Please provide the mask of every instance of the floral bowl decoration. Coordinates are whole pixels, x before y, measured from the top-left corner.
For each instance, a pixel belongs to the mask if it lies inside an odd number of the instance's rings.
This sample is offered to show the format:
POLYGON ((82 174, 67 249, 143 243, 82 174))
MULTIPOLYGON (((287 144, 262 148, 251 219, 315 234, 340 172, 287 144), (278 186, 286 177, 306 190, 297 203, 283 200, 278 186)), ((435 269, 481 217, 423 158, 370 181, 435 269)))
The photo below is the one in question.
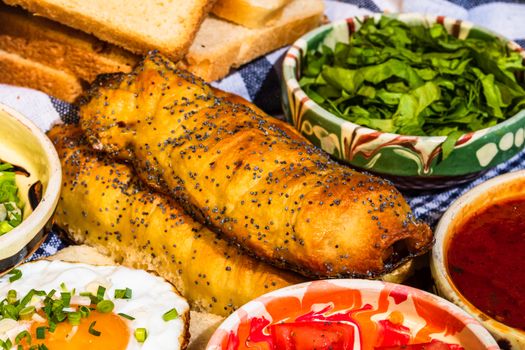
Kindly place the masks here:
MULTIPOLYGON (((525 89, 522 61, 525 55, 519 45, 496 34, 467 22, 438 16, 426 16, 418 14, 376 15, 368 17, 357 17, 331 23, 313 30, 295 42, 286 54, 283 63, 282 94, 284 112, 289 121, 309 140, 335 158, 351 165, 391 179, 402 187, 421 189, 444 187, 473 179, 488 169, 518 154, 525 145, 525 114, 523 96, 525 89), (447 51, 447 61, 441 60, 441 53, 415 53, 405 49, 399 51, 405 58, 399 59, 393 48, 376 49, 366 56, 367 47, 357 47, 356 41, 374 40, 387 29, 381 27, 383 22, 393 19, 409 27, 427 28, 445 48, 468 39, 473 43, 455 51, 470 52, 481 41, 496 43, 511 56, 498 59, 498 66, 489 62, 489 57, 477 56, 483 69, 471 68, 475 61, 472 57, 457 59, 447 51), (382 62, 367 70, 354 69, 357 56, 359 61, 368 60, 382 62), (430 61, 425 68, 404 67, 406 59, 430 61), (366 24, 369 38, 352 40, 366 24), (514 73, 500 71, 505 63, 507 68, 513 65, 514 73), (391 120, 387 120, 384 113, 389 107, 391 120), (369 28, 372 19, 378 28, 369 28), (494 82, 499 76, 505 83, 494 82), (468 76, 471 80, 461 85, 468 76), (482 96, 475 102, 474 95, 482 96), (331 59, 333 65, 326 68, 331 59), (379 27, 382 31, 375 37, 379 27), (499 90, 490 89, 497 85, 499 90), (344 59, 348 62, 336 63, 344 59), (469 127, 476 130, 465 131, 469 127)), ((394 37, 392 45, 396 46, 403 38, 394 37)), ((398 32, 400 25, 392 29, 393 37, 398 32)))
POLYGON ((465 312, 451 303, 432 294, 407 286, 379 281, 352 279, 311 281, 288 287, 266 294, 246 304, 231 315, 219 326, 207 345, 207 350, 219 350, 256 349, 265 350, 282 349, 351 349, 355 350, 422 349, 500 349, 495 341, 481 325, 465 312))

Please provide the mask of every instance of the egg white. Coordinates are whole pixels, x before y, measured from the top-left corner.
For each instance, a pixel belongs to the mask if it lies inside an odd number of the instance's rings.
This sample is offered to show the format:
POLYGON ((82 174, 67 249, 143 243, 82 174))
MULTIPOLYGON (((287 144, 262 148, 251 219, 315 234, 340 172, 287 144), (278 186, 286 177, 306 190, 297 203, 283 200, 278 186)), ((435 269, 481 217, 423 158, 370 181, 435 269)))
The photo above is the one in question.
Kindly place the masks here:
MULTIPOLYGON (((135 320, 126 320, 130 331, 130 337, 127 349, 132 350, 138 349, 147 350, 168 350, 179 349, 187 327, 189 308, 187 301, 177 293, 172 285, 161 278, 141 270, 137 270, 119 266, 96 266, 80 263, 69 263, 61 261, 49 261, 41 260, 36 262, 26 263, 17 268, 23 273, 21 278, 13 282, 9 281, 9 274, 0 278, 0 300, 6 298, 8 291, 12 289, 17 291, 18 298, 25 296, 31 289, 42 290, 48 292, 54 289, 60 292, 62 282, 69 291, 75 289, 77 294, 81 292, 88 291, 96 293, 99 285, 106 288, 105 298, 114 301, 114 314, 122 313, 132 316, 135 320), (124 289, 129 287, 132 291, 132 298, 128 300, 114 298, 115 289, 124 289), (144 343, 139 343, 134 336, 134 330, 141 327, 146 328, 149 335, 144 343), (162 315, 173 308, 177 309, 179 315, 176 319, 164 322, 162 315)), ((30 329, 28 322, 20 321, 15 325, 9 320, 1 320, 0 325, 0 339, 5 340, 8 336, 12 341, 20 331, 30 329)), ((31 304, 38 304, 38 299, 34 298, 31 304)))

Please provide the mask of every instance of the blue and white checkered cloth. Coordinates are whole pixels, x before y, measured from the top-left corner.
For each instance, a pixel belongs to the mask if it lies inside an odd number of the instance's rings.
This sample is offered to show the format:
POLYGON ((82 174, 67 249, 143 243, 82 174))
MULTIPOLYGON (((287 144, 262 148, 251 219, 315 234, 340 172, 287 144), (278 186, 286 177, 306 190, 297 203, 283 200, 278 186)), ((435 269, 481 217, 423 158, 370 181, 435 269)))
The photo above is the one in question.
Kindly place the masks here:
MULTIPOLYGON (((470 21, 499 33, 525 47, 525 2, 518 0, 502 0, 498 1, 482 0, 345 0, 341 1, 326 1, 326 14, 329 19, 333 20, 378 12, 415 12, 447 16, 470 21)), ((279 79, 281 62, 286 47, 258 59, 238 69, 222 80, 212 84, 218 88, 238 94, 253 102, 271 115, 281 115, 279 79)), ((0 102, 20 111, 31 119, 43 130, 48 130, 52 124, 58 121, 71 121, 76 119, 76 111, 73 106, 33 90, 3 85, 0 85, 0 102)), ((463 185, 429 193, 404 193, 407 199, 417 217, 434 226, 453 201, 471 188, 497 175, 525 168, 525 150, 508 161, 490 170, 474 181, 463 185)), ((36 258, 53 254, 66 245, 55 233, 51 233, 32 258, 36 258)))

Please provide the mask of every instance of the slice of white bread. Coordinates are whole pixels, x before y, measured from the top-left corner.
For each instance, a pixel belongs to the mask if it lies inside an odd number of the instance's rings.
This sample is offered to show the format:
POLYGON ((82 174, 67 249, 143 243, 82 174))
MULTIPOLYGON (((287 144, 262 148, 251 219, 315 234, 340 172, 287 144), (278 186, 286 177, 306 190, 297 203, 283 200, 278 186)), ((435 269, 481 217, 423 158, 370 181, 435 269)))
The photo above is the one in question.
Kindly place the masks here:
POLYGON ((288 4, 291 0, 218 0, 212 10, 212 13, 219 17, 249 28, 257 28, 271 24, 281 16, 284 6, 288 4))
MULTIPOLYGON (((3 73, 0 77, 0 82, 37 89, 67 102, 74 102, 82 92, 82 83, 78 76, 89 82, 98 74, 121 71, 127 72, 137 57, 112 45, 106 44, 105 49, 98 49, 105 44, 94 37, 55 22, 33 16, 18 10, 0 9, 0 68, 3 73)), ((208 81, 212 81, 226 76, 229 70, 277 48, 292 42, 298 37, 318 24, 323 10, 322 0, 294 0, 286 9, 287 15, 275 25, 265 29, 249 29, 215 18, 208 18, 200 31, 224 33, 224 44, 210 44, 210 40, 205 33, 199 34, 188 55, 188 59, 180 63, 181 68, 186 68, 208 81), (302 11, 302 5, 308 5, 309 11, 302 11)))
POLYGON ((136 53, 145 53, 152 49, 157 49, 175 61, 180 59, 187 51, 201 23, 213 5, 215 0, 174 0, 152 1, 128 0, 100 0, 90 1, 68 0, 3 0, 10 5, 19 5, 31 12, 51 19, 82 31, 93 34, 98 38, 125 48, 136 53))
MULTIPOLYGON (((215 330, 225 318, 211 313, 192 311, 190 313, 190 342, 187 350, 201 350, 205 348, 210 338, 215 330)), ((46 258, 48 260, 59 260, 76 263, 74 262, 96 265, 116 265, 117 263, 109 257, 101 253, 95 248, 85 245, 79 245, 66 247, 55 254, 46 258)))
POLYGON ((204 21, 188 53, 180 65, 207 81, 217 80, 227 75, 230 70, 278 48, 290 44, 305 33, 322 23, 324 7, 322 0, 294 0, 284 8, 282 16, 272 25, 257 29, 251 29, 211 16, 204 21))
POLYGON ((44 18, 35 16, 18 8, 5 5, 0 2, 0 49, 69 73, 88 82, 92 82, 98 74, 117 72, 129 72, 138 61, 138 57, 123 49, 99 40, 92 36, 44 18))
POLYGON ((40 90, 48 94, 68 102, 72 102, 82 93, 83 89, 82 83, 79 79, 72 75, 34 61, 26 59, 16 54, 9 53, 0 49, 0 83, 22 86, 40 90))

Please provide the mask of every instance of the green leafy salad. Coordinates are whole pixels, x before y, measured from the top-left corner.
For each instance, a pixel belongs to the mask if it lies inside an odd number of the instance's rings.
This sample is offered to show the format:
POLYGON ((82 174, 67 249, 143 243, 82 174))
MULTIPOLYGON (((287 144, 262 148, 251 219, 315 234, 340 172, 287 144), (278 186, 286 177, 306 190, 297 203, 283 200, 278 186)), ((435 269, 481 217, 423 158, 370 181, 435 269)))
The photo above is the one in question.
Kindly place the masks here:
POLYGON ((525 88, 516 80, 515 73, 525 70, 520 54, 509 49, 503 40, 486 36, 461 40, 449 35, 441 24, 435 24, 428 28, 421 25, 410 26, 394 18, 383 16, 376 24, 372 17, 364 20, 360 29, 349 38, 349 43, 338 42, 331 47, 321 44, 318 49, 308 51, 303 66, 300 84, 310 98, 335 115, 355 123, 386 132, 408 135, 449 136, 446 143, 453 146, 458 137, 463 133, 490 127, 512 116, 525 106, 525 88))
POLYGON ((15 173, 12 165, 0 162, 0 235, 7 233, 22 222, 23 214, 23 204, 18 195, 18 188, 15 179, 15 173))

